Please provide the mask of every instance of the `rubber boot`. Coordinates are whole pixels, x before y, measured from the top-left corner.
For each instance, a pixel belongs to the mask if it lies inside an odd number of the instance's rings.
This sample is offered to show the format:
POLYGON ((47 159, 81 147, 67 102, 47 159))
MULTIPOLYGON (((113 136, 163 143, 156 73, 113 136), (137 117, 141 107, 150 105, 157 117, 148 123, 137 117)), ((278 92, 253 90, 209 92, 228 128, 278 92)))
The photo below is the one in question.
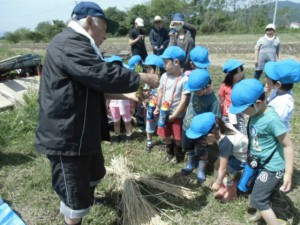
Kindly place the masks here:
POLYGON ((231 201, 237 198, 237 181, 233 181, 231 185, 229 183, 226 187, 225 185, 226 191, 222 200, 223 201, 231 201))
POLYGON ((206 168, 207 160, 200 160, 198 166, 197 181, 200 182, 200 183, 205 181, 206 180, 206 176, 205 172, 206 168))
POLYGON ((224 185, 222 184, 218 191, 215 193, 214 192, 214 196, 215 198, 220 200, 223 199, 226 192, 226 189, 224 185))
POLYGON ((175 157, 173 158, 171 162, 173 163, 177 163, 175 164, 182 162, 184 157, 184 155, 183 155, 181 146, 175 146, 174 149, 174 153, 175 157))
POLYGON ((197 167, 198 163, 198 156, 195 155, 194 150, 192 151, 188 151, 187 154, 188 160, 186 165, 185 168, 182 169, 181 172, 182 175, 187 175, 193 172, 193 170, 197 167))
POLYGON ((165 163, 169 163, 174 157, 174 155, 173 144, 169 144, 167 145, 166 146, 166 151, 167 155, 165 156, 164 161, 165 163))

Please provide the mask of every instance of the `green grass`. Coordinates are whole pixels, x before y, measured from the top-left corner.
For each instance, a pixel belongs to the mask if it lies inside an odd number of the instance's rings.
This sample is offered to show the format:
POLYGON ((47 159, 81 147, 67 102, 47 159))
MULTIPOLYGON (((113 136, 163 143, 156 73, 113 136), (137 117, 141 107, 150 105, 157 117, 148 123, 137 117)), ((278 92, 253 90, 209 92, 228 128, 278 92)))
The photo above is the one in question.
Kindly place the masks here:
MULTIPOLYGON (((0 112, 0 193, 13 209, 19 213, 28 225, 42 225, 47 224, 58 225, 62 224, 62 217, 59 213, 59 199, 51 188, 50 167, 49 163, 45 156, 37 153, 34 149, 34 131, 37 121, 37 93, 30 92, 26 99, 26 106, 0 112)), ((208 168, 208 180, 202 185, 195 183, 196 174, 181 177, 180 172, 185 163, 174 165, 164 164, 160 161, 165 157, 157 145, 149 155, 144 152, 145 140, 145 135, 135 132, 133 141, 129 144, 111 145, 107 143, 102 144, 104 155, 108 166, 113 156, 122 155, 128 158, 134 165, 134 170, 142 175, 155 176, 171 183, 186 186, 197 192, 197 196, 193 201, 182 200, 172 196, 164 195, 169 201, 181 207, 181 210, 171 208, 149 197, 149 201, 163 210, 170 218, 162 215, 163 219, 171 224, 193 224, 210 225, 214 224, 227 225, 245 225, 244 215, 248 204, 248 198, 241 198, 233 202, 222 204, 214 200, 210 187, 213 181, 213 174, 211 166, 208 168)), ((294 85, 295 109, 292 125, 293 129, 291 135, 295 148, 295 168, 293 190, 286 196, 293 201, 294 208, 289 208, 297 217, 294 224, 299 224, 300 196, 300 158, 299 154, 300 146, 299 136, 300 119, 299 115, 300 109, 300 83, 294 85)), ((118 224, 121 216, 117 205, 105 206, 93 206, 90 214, 84 220, 84 224, 97 225, 109 225, 118 224)), ((112 185, 114 177, 106 176, 96 190, 96 196, 102 196, 107 195, 115 197, 117 195, 112 185)), ((213 89, 217 92, 223 78, 221 67, 211 66, 210 71, 213 83, 213 89)), ((246 76, 251 78, 253 70, 246 68, 246 76)), ((287 215, 282 208, 283 215, 287 215)), ((216 154, 215 148, 212 152, 216 154)), ((156 141, 160 140, 155 136, 156 141)))

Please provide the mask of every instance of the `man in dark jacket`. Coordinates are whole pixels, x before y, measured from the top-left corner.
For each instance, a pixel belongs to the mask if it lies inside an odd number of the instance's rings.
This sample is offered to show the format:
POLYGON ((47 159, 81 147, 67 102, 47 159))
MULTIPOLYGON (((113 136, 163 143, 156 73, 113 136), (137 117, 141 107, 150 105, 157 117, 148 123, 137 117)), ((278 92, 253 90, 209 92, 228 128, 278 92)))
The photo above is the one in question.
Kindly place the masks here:
POLYGON ((161 17, 159 16, 155 16, 153 23, 153 28, 150 32, 149 38, 151 45, 153 49, 153 53, 156 55, 161 55, 168 46, 170 37, 169 39, 168 31, 167 29, 163 27, 163 21, 161 17))
POLYGON ((105 17, 103 10, 96 4, 92 2, 82 2, 76 5, 72 13, 72 20, 64 31, 53 38, 47 49, 40 86, 39 99, 40 110, 38 124, 36 130, 35 146, 36 150, 47 155, 51 165, 52 177, 52 186, 61 199, 60 211, 64 216, 65 224, 81 224, 82 217, 86 215, 94 202, 94 191, 97 185, 106 173, 101 147, 101 140, 110 140, 105 105, 105 97, 117 98, 126 96, 122 93, 129 93, 137 90, 140 84, 147 83, 153 86, 158 86, 158 79, 157 75, 140 74, 105 62, 98 48, 106 38, 106 29, 110 27, 113 22, 105 17))

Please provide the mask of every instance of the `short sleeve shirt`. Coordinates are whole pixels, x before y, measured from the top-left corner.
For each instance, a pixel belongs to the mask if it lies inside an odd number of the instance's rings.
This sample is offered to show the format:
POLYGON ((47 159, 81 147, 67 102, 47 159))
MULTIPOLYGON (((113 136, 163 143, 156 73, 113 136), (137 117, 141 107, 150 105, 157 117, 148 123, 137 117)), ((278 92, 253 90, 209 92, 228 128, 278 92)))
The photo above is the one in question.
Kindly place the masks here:
POLYGON ((285 168, 285 163, 284 158, 283 149, 282 145, 278 141, 277 137, 287 132, 286 126, 284 124, 277 113, 275 111, 273 107, 268 107, 266 111, 261 114, 256 116, 252 116, 250 120, 249 129, 250 153, 260 158, 262 164, 264 168, 272 172, 276 172, 285 168), (265 161, 271 156, 273 152, 275 152, 269 161, 265 165, 265 161))
MULTIPOLYGON (((188 90, 184 90, 184 85, 187 80, 187 77, 183 74, 178 77, 174 76, 167 75, 167 73, 164 73, 161 78, 159 88, 162 92, 162 103, 166 101, 170 104, 170 114, 171 114, 175 111, 179 104, 181 100, 181 96, 184 94, 189 94, 188 90)), ((184 112, 181 112, 178 117, 178 118, 182 118, 184 116, 184 112)))
POLYGON ((210 94, 201 96, 198 96, 193 93, 191 93, 191 95, 186 114, 184 118, 183 127, 185 131, 190 127, 190 124, 194 116, 206 112, 212 112, 218 117, 222 116, 221 115, 220 111, 219 102, 213 90, 210 94))

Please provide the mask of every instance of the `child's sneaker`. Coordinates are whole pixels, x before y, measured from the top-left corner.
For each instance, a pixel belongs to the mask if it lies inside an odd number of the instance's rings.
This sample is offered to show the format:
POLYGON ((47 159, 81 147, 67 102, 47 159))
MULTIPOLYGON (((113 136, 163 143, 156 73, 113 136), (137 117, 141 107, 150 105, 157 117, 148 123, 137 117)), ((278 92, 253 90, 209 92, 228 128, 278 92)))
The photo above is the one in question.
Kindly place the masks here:
POLYGON ((164 160, 165 163, 169 163, 171 161, 175 158, 175 156, 171 154, 167 154, 164 159, 164 160))
POLYGON ((254 208, 250 207, 247 210, 247 212, 245 216, 246 221, 250 223, 252 223, 259 222, 262 218, 260 211, 254 208))
POLYGON ((287 225, 287 222, 281 219, 277 219, 277 224, 280 225, 287 225))
POLYGON ((131 139, 132 133, 131 135, 127 135, 126 133, 125 143, 128 144, 129 144, 129 143, 131 139))
POLYGON ((119 144, 121 141, 121 136, 119 135, 114 135, 112 139, 112 144, 119 144))
POLYGON ((148 153, 150 153, 152 151, 153 145, 151 141, 147 141, 147 143, 145 147, 145 151, 148 153))

